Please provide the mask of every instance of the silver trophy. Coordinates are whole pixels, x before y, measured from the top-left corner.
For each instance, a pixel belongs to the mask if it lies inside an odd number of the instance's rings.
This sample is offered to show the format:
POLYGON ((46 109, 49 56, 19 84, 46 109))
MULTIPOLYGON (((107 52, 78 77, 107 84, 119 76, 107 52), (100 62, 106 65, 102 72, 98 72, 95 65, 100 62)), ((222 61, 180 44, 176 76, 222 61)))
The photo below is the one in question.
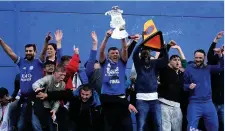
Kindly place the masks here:
POLYGON ((110 27, 112 28, 116 28, 113 31, 112 35, 110 36, 114 39, 122 39, 128 37, 128 34, 125 29, 125 21, 122 17, 123 10, 120 10, 119 6, 114 6, 113 5, 112 10, 106 12, 105 15, 111 15, 110 27))

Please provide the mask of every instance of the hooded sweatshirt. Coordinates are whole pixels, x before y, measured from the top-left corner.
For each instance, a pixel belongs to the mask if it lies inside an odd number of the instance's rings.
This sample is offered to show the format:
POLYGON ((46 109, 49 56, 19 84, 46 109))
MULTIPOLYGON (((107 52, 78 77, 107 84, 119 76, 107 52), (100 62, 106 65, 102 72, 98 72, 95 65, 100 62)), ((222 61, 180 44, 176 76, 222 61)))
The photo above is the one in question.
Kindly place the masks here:
POLYGON ((203 102, 210 101, 212 100, 211 81, 210 73, 214 73, 218 72, 223 71, 224 67, 224 63, 223 58, 222 56, 220 59, 220 64, 218 65, 204 65, 200 67, 197 67, 194 63, 190 63, 187 67, 184 73, 184 89, 185 91, 189 91, 189 103, 194 102, 203 102), (189 87, 191 83, 197 84, 195 85, 197 86, 193 89, 190 89, 189 87))
POLYGON ((161 53, 163 54, 163 58, 158 59, 150 60, 150 68, 145 68, 144 64, 140 57, 139 58, 139 53, 141 50, 142 46, 140 44, 135 50, 133 56, 134 65, 136 70, 137 76, 135 85, 135 89, 137 93, 152 93, 157 92, 158 85, 157 80, 157 76, 158 70, 167 66, 168 62, 168 54, 166 48, 162 48, 161 53))

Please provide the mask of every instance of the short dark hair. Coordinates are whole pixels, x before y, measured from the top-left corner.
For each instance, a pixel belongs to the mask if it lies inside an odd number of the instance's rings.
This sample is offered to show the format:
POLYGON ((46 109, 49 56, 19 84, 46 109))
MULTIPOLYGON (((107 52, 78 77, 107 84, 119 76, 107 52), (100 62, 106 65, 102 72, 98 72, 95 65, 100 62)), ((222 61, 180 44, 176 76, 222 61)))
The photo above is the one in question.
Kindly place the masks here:
POLYGON ((25 49, 31 47, 33 47, 35 53, 36 51, 36 45, 34 44, 26 44, 25 47, 25 49))
POLYGON ((108 49, 108 53, 112 50, 118 50, 118 51, 120 50, 116 47, 111 47, 108 49))
POLYGON ((65 55, 61 57, 61 63, 65 62, 66 61, 71 61, 69 60, 73 57, 66 55, 65 55))
POLYGON ((92 91, 92 88, 90 88, 89 84, 83 84, 81 85, 80 86, 80 92, 81 90, 88 91, 92 91))
POLYGON ((50 43, 47 45, 51 45, 54 49, 56 52, 57 48, 57 44, 55 43, 50 43))
POLYGON ((3 98, 4 96, 8 96, 8 94, 9 94, 7 89, 3 87, 0 87, 0 98, 3 98))
POLYGON ((58 64, 55 70, 55 72, 65 72, 66 70, 63 64, 58 64))
POLYGON ((172 55, 170 58, 170 61, 175 58, 177 58, 181 59, 180 56, 176 55, 172 55))
POLYGON ((206 55, 206 54, 204 50, 203 49, 199 49, 195 51, 194 54, 194 55, 198 52, 204 54, 205 57, 206 55))
POLYGON ((48 65, 50 65, 51 64, 56 66, 56 61, 54 61, 47 59, 45 62, 45 66, 48 65))

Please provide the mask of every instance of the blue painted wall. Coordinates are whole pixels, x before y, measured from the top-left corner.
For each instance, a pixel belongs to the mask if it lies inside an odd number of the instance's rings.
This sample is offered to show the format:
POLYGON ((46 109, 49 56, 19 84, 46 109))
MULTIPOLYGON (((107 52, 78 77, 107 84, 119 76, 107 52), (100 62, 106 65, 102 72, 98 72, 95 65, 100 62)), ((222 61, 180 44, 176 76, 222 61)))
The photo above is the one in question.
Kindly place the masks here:
MULTIPOLYGON (((91 41, 90 32, 94 30, 96 31, 99 37, 99 43, 102 40, 105 32, 109 27, 110 17, 103 14, 107 11, 110 10, 112 6, 117 5, 121 7, 124 11, 124 16, 128 33, 132 34, 137 33, 141 33, 143 29, 143 25, 148 19, 153 19, 158 29, 163 32, 165 41, 174 40, 181 46, 188 60, 192 60, 194 49, 202 48, 207 51, 217 32, 218 32, 224 29, 224 7, 223 2, 178 2, 172 1, 170 2, 0 2, 0 36, 5 42, 9 44, 18 55, 24 56, 24 45, 30 43, 37 43, 39 53, 40 53, 46 33, 50 31, 53 32, 58 29, 62 29, 64 34, 63 41, 63 53, 70 55, 73 53, 72 47, 75 45, 80 48, 80 53, 82 62, 87 60, 91 46, 91 41)), ((8 88, 11 94, 13 90, 13 83, 15 75, 18 71, 11 59, 0 48, 0 85, 8 88)), ((120 41, 110 40, 107 47, 114 45, 120 46, 120 41)), ((130 69, 132 61, 130 59, 127 68, 130 69)), ((219 45, 223 45, 223 40, 222 38, 219 45)), ((172 51, 169 53, 177 53, 176 51, 172 51)))
MULTIPOLYGON (((148 19, 153 19, 158 29, 162 31, 164 39, 167 42, 172 39, 176 41, 182 48, 188 60, 192 60, 194 49, 202 48, 207 51, 216 33, 224 29, 224 9, 223 2, 178 2, 172 1, 174 2, 0 2, 0 36, 19 56, 24 56, 24 44, 33 43, 37 44, 39 53, 42 48, 44 39, 47 32, 53 32, 58 29, 62 29, 64 34, 63 41, 63 53, 69 55, 73 53, 72 47, 75 45, 80 48, 81 59, 82 63, 87 60, 91 46, 91 41, 90 32, 94 30, 98 33, 99 44, 103 38, 105 32, 109 27, 110 17, 103 14, 107 11, 110 10, 112 6, 117 5, 121 7, 124 11, 124 17, 127 23, 126 27, 129 34, 141 33, 143 29, 143 25, 148 19)), ((13 83, 15 75, 18 71, 15 65, 4 52, 0 48, 0 85, 8 88, 11 94, 13 90, 13 83)), ((116 40, 110 40, 107 46, 120 46, 120 41, 116 40)), ((130 58, 127 68, 128 73, 131 66, 132 61, 130 58)), ((219 46, 223 44, 223 38, 218 45, 219 46)), ((171 50, 170 54, 178 52, 171 50)))

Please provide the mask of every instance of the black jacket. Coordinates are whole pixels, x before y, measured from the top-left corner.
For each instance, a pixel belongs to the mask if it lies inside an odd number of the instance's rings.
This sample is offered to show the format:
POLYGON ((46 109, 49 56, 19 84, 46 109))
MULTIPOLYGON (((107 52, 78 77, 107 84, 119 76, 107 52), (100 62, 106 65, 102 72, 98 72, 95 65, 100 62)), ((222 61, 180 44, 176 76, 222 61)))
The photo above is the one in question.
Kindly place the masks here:
POLYGON ((81 99, 80 100, 79 90, 78 88, 75 92, 70 91, 72 90, 60 91, 56 91, 48 92, 48 99, 51 100, 63 100, 68 101, 70 102, 69 111, 69 116, 72 121, 75 122, 76 126, 76 130, 81 131, 85 129, 85 130, 90 131, 101 131, 102 126, 101 125, 103 124, 102 121, 103 120, 101 116, 101 107, 99 98, 97 92, 93 91, 92 96, 88 101, 89 102, 83 103, 81 99))
MULTIPOLYGON (((221 73, 211 73, 211 78, 212 94, 212 99, 215 104, 224 104, 224 71, 219 72, 221 73)), ((213 42, 210 47, 208 51, 207 57, 208 61, 208 64, 213 65, 217 65, 219 61, 219 56, 214 54, 214 53, 213 49, 216 48, 216 44, 217 43, 213 42)))
POLYGON ((183 96, 184 91, 183 88, 184 80, 183 76, 183 72, 179 71, 178 72, 177 74, 175 70, 174 70, 168 66, 167 67, 161 70, 159 74, 160 74, 160 82, 158 90, 159 94, 159 96, 168 100, 174 101, 180 103, 183 96))

